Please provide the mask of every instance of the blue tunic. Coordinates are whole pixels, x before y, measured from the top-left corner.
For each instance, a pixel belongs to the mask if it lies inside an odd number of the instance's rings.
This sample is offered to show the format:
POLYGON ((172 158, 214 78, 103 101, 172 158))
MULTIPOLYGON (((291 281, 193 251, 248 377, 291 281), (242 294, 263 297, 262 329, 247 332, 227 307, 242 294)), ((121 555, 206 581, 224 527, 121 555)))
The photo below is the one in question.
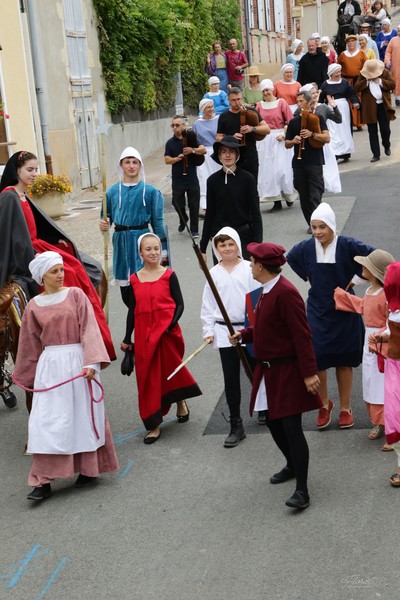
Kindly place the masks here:
POLYGON ((203 99, 209 99, 213 100, 214 104, 214 111, 216 115, 218 115, 225 111, 229 109, 229 103, 227 93, 221 90, 220 91, 219 95, 214 95, 208 92, 204 94, 203 99))
POLYGON ((145 187, 144 202, 143 197, 144 184, 141 180, 137 185, 127 185, 121 184, 121 206, 119 206, 120 182, 116 183, 108 189, 106 194, 107 204, 107 215, 110 220, 110 224, 114 224, 126 226, 136 226, 144 228, 124 231, 114 231, 113 238, 113 272, 116 280, 129 281, 130 275, 137 272, 143 265, 137 247, 137 241, 140 235, 150 231, 149 224, 151 225, 152 230, 163 242, 163 249, 166 249, 164 225, 164 198, 160 191, 146 182, 145 187))
MULTIPOLYGON (((310 282, 307 304, 307 316, 312 332, 312 339, 315 353, 317 358, 318 370, 324 370, 330 367, 357 367, 362 361, 364 334, 364 327, 361 315, 336 310, 333 296, 335 287, 346 288, 355 274, 361 275, 362 266, 354 261, 354 256, 368 256, 375 248, 353 238, 338 235, 336 250, 336 263, 317 263, 315 243, 314 239, 306 240, 294 246, 287 255, 287 260, 292 269, 304 280, 310 282)), ((353 294, 353 290, 347 290, 353 294)))

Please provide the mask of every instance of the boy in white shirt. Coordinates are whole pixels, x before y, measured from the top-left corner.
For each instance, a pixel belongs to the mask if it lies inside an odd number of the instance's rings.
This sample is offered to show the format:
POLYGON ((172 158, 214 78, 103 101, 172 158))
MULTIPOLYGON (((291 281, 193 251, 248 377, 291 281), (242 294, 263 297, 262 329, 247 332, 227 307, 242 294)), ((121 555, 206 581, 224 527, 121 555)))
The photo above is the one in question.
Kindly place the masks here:
MULTIPOLYGON (((240 239, 238 233, 232 227, 223 227, 214 237, 212 242, 214 253, 218 260, 218 264, 211 268, 210 272, 232 324, 236 328, 244 326, 245 310, 245 295, 261 286, 253 279, 249 261, 243 260, 240 239)), ((246 437, 240 413, 241 394, 240 383, 240 360, 236 349, 231 346, 228 337, 229 333, 210 287, 206 282, 203 294, 201 313, 201 317, 203 328, 203 338, 211 340, 214 348, 219 349, 223 372, 226 398, 230 414, 231 431, 224 443, 224 447, 230 448, 238 445, 240 441, 246 437)))

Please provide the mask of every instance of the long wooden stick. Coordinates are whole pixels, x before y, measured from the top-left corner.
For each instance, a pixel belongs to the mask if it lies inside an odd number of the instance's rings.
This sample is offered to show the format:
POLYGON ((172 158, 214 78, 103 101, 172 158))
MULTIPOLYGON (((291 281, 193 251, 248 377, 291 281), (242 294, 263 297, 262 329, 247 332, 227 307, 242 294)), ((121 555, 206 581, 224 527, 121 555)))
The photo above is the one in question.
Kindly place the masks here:
MULTIPOLYGON (((222 315, 224 321, 229 331, 230 335, 234 335, 235 331, 229 317, 209 270, 199 247, 197 244, 179 207, 175 203, 175 207, 180 215, 181 221, 184 223, 192 241, 193 249, 198 259, 201 268, 209 284, 214 297, 222 315)), ((253 373, 244 350, 240 343, 235 346, 247 376, 251 383, 253 380, 253 373)))
POLYGON ((175 375, 187 364, 201 352, 205 347, 211 343, 211 339, 207 339, 202 343, 200 347, 199 347, 186 358, 167 378, 167 382, 169 380, 175 375))
MULTIPOLYGON (((102 165, 102 175, 103 197, 102 203, 103 209, 103 219, 107 221, 107 207, 106 192, 107 188, 106 175, 105 145, 105 132, 101 133, 102 165)), ((108 283, 108 253, 109 249, 108 247, 109 235, 108 231, 103 231, 104 253, 104 271, 108 283)), ((107 294, 104 308, 105 316, 108 323, 108 292, 107 294)))

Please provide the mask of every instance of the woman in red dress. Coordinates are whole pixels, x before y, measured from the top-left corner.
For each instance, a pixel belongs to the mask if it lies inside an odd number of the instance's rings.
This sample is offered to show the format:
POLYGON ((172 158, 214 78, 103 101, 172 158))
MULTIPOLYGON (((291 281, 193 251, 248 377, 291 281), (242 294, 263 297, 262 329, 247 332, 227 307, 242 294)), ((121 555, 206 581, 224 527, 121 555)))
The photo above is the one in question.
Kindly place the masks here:
MULTIPOLYGON (((29 152, 24 151, 15 153, 7 162, 0 184, 0 202, 17 203, 24 215, 29 232, 30 240, 20 239, 21 247, 31 244, 35 252, 56 251, 60 253, 64 261, 65 283, 66 287, 78 287, 82 289, 92 304, 99 327, 106 347, 111 360, 115 360, 116 356, 109 328, 107 324, 105 314, 102 308, 100 299, 82 263, 78 251, 75 246, 46 214, 27 196, 26 191, 27 186, 33 183, 38 171, 38 162, 36 156, 29 152)), ((9 277, 13 274, 13 268, 7 270, 7 264, 3 266, 9 277)), ((11 231, 11 237, 15 235, 21 237, 21 231, 15 232, 11 231)), ((88 266, 93 268, 93 263, 88 266)))
POLYGON ((183 312, 184 304, 178 280, 174 272, 160 265, 161 253, 161 241, 155 234, 147 233, 139 237, 138 243, 139 251, 144 263, 144 267, 130 277, 131 294, 126 333, 120 348, 124 351, 132 348, 131 335, 135 329, 135 362, 140 415, 146 428, 149 432, 144 439, 144 444, 151 444, 158 440, 161 434, 160 425, 164 417, 169 411, 172 403, 177 403, 177 422, 186 422, 189 418, 189 411, 185 399, 201 395, 198 385, 185 366, 168 382, 167 378, 182 361, 184 353, 184 341, 178 321, 183 312))

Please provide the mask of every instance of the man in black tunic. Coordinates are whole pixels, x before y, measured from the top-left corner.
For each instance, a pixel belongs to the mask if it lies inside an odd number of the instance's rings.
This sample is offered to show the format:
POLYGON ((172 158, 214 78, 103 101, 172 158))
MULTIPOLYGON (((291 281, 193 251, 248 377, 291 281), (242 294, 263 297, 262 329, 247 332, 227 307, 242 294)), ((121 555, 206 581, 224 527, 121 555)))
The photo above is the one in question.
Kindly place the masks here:
POLYGON ((255 113, 258 124, 253 126, 249 125, 241 125, 241 110, 243 105, 242 94, 240 88, 232 87, 228 92, 228 97, 230 108, 219 116, 216 140, 221 141, 224 136, 232 136, 242 144, 245 142, 246 150, 245 159, 242 166, 244 170, 248 171, 253 174, 256 184, 258 180, 258 156, 254 134, 267 135, 271 129, 256 110, 251 108, 246 109, 255 113))

